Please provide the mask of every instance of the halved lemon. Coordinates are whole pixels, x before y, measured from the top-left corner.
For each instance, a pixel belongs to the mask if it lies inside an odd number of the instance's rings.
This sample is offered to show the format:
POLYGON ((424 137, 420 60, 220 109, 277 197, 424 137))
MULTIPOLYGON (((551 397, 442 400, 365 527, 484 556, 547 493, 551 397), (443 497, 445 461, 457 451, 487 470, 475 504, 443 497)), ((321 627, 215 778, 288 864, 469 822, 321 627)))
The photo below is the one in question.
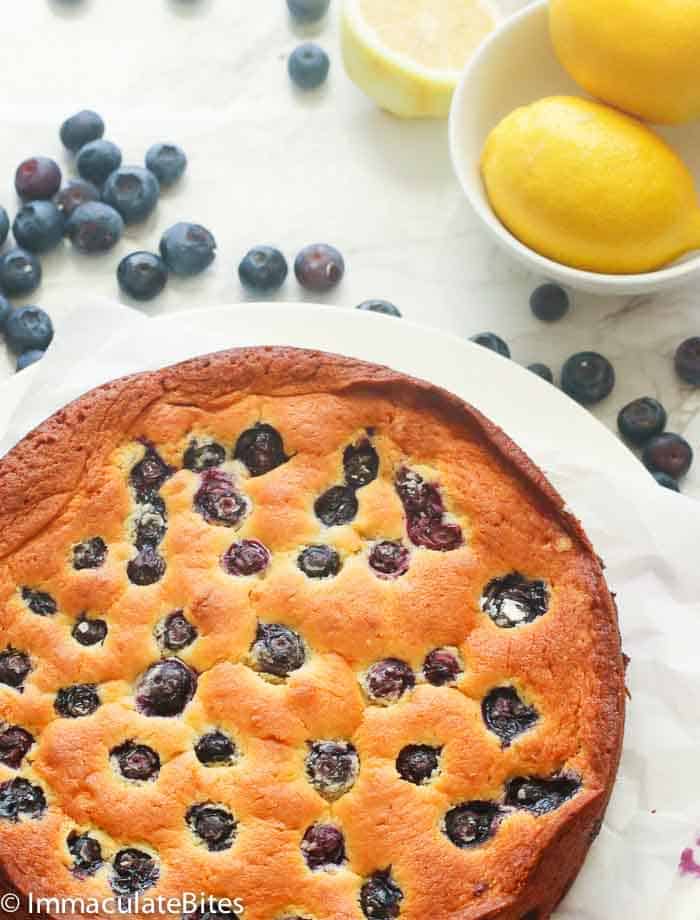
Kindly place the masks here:
POLYGON ((344 0, 341 30, 343 58, 349 77, 383 108, 399 116, 411 118, 447 116, 453 92, 462 71, 476 48, 494 27, 496 18, 486 0, 344 0))

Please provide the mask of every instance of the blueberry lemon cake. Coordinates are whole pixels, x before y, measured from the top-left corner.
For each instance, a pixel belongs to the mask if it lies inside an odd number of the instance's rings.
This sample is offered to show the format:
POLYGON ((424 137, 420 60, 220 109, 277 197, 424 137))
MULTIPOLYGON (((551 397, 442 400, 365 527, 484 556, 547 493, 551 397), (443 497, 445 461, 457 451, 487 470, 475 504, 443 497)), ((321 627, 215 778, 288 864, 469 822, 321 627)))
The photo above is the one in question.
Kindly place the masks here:
MULTIPOLYGON (((227 352, 111 383, 79 399, 31 433, 0 464, 0 889, 36 898, 119 899, 125 916, 153 916, 143 905, 193 892, 209 899, 185 920, 219 920, 235 898, 246 920, 546 920, 575 878, 603 817, 618 765, 624 718, 624 672, 615 610, 596 554, 554 490, 518 448, 471 407, 433 386, 373 365, 301 349, 263 348, 227 352)), ((54 906, 51 917, 75 916, 54 906)))

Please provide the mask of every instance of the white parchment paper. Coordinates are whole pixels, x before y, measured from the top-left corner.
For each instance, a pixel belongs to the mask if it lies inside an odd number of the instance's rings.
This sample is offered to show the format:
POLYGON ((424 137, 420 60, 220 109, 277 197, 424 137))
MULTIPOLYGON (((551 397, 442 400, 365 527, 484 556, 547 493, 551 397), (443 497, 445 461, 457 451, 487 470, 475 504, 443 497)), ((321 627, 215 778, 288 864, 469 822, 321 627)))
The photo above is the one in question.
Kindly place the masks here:
MULTIPOLYGON (((700 859, 700 504, 612 470, 579 467, 561 451, 561 433, 543 429, 527 445, 534 460, 546 470, 582 522, 606 564, 610 586, 617 592, 625 651, 631 658, 627 681, 631 694, 623 761, 606 822, 578 881, 557 914, 558 920, 700 920, 700 875, 678 871, 683 850, 687 865, 700 859)), ((60 336, 35 373, 31 387, 14 414, 0 444, 2 453, 50 413, 91 387, 130 372, 160 367, 182 359, 237 344, 210 320, 205 324, 188 313, 156 324, 129 308, 98 300, 76 312, 71 320, 72 335, 60 336)), ((391 343, 387 340, 385 364, 392 365, 391 343)), ((513 393, 513 418, 523 410, 513 393)), ((478 392, 468 397, 478 406, 478 392)))

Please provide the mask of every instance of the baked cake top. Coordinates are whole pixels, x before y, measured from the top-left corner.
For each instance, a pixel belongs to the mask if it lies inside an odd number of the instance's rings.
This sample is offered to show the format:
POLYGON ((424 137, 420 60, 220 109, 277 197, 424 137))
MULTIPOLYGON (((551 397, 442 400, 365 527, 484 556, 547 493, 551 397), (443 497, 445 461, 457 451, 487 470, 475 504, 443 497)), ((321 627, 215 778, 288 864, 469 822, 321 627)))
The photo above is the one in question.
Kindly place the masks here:
POLYGON ((28 436, 0 463, 0 861, 7 883, 36 897, 181 896, 184 891, 243 901, 246 920, 400 918, 545 918, 575 875, 604 812, 618 762, 624 716, 622 663, 615 612, 595 553, 544 477, 502 433, 456 397, 378 366, 293 348, 230 351, 113 383, 79 399, 28 436))

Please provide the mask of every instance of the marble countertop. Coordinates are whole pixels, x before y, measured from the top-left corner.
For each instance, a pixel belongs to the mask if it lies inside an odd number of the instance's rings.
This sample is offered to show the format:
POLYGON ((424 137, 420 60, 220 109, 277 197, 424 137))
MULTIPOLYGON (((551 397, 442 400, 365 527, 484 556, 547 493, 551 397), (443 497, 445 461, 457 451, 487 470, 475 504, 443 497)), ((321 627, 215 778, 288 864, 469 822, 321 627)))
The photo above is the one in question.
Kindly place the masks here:
MULTIPOLYGON (((606 299, 574 293, 571 313, 558 324, 546 325, 533 318, 528 305, 530 292, 542 279, 527 274, 489 242, 463 198, 449 165, 445 122, 403 122, 377 110, 346 78, 340 59, 335 15, 320 29, 301 32, 290 24, 283 0, 252 5, 218 0, 123 0, 116 5, 93 0, 32 0, 19 15, 4 20, 2 44, 6 90, 0 103, 4 139, 0 153, 0 202, 12 213, 17 205, 11 179, 20 160, 37 153, 55 157, 68 174, 72 166, 57 137, 60 121, 82 107, 96 108, 107 120, 107 136, 124 147, 124 163, 141 163, 146 148, 158 139, 179 142, 189 154, 189 172, 179 187, 164 194, 156 214, 143 225, 129 228, 118 248, 103 257, 81 257, 67 246, 43 258, 44 282, 27 302, 39 303, 52 314, 58 335, 70 335, 69 313, 88 293, 128 300, 119 294, 114 274, 120 258, 131 250, 156 248, 162 231, 178 220, 194 220, 211 228, 219 244, 217 263, 206 274, 191 280, 173 279, 159 300, 136 308, 151 315, 246 300, 235 270, 246 249, 260 242, 278 245, 290 260, 305 243, 324 241, 336 245, 346 257, 347 273, 341 285, 324 299, 331 305, 351 306, 374 296, 394 300, 406 317, 465 337, 490 329, 506 339, 517 362, 547 362, 557 372, 570 353, 592 349, 611 359, 618 375, 614 393, 593 411, 614 430, 617 411, 636 396, 657 396, 670 412, 669 426, 700 449, 700 390, 682 385, 673 372, 672 354, 683 339, 700 333, 699 295, 692 287, 657 297, 606 299), (326 47, 332 58, 330 80, 320 92, 302 95, 289 85, 285 59, 299 41, 310 36, 326 47)), ((319 300, 302 292, 292 277, 278 294, 280 300, 319 300)), ((684 492, 700 496, 700 470, 686 479, 684 492)), ((0 350, 0 379, 13 372, 13 358, 0 350)), ((566 430, 552 430, 552 438, 566 442, 566 430)), ((510 9, 524 4, 506 0, 510 9)))

